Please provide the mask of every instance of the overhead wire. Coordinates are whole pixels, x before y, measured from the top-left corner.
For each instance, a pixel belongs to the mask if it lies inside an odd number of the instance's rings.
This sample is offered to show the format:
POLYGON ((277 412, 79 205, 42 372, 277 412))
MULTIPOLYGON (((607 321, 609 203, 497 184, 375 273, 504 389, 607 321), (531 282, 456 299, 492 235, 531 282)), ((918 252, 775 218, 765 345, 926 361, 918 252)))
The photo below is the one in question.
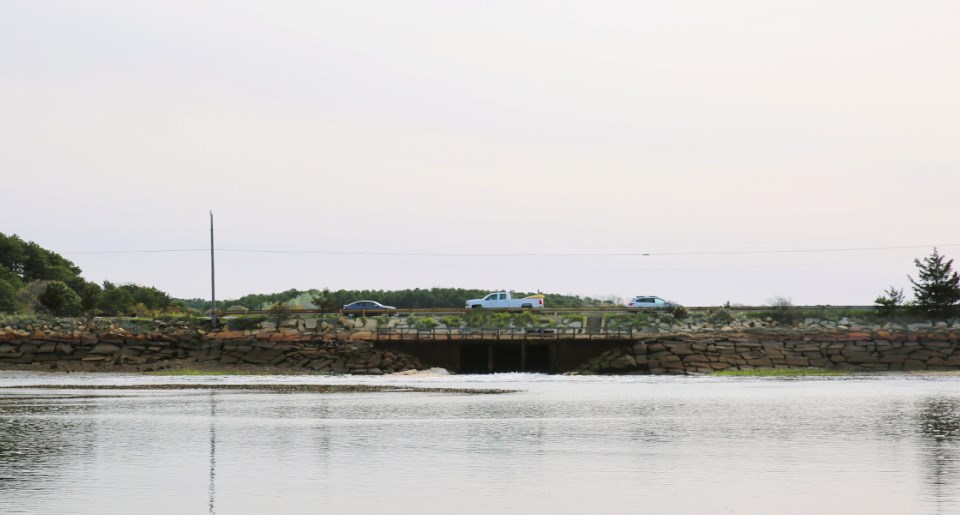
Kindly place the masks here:
MULTIPOLYGON (((485 253, 408 252, 349 250, 306 250, 270 249, 214 248, 215 251, 241 253, 323 255, 345 255, 399 257, 473 257, 477 258, 494 257, 627 257, 690 256, 757 255, 772 254, 801 254, 922 249, 936 247, 949 247, 960 246, 960 243, 935 243, 937 244, 833 248, 803 249, 770 249, 748 250, 666 252, 521 252, 485 253)), ((151 249, 61 252, 66 255, 86 255, 193 252, 209 252, 210 248, 186 248, 182 249, 151 249)))

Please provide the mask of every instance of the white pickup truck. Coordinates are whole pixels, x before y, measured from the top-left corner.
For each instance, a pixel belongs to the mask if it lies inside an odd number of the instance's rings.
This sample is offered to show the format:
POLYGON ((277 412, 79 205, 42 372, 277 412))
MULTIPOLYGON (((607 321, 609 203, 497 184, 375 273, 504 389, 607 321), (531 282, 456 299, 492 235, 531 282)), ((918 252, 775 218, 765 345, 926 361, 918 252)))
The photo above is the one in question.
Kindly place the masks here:
POLYGON ((544 307, 544 295, 534 295, 522 298, 513 298, 509 292, 495 292, 487 295, 481 299, 472 299, 466 301, 466 308, 469 309, 539 309, 544 307))

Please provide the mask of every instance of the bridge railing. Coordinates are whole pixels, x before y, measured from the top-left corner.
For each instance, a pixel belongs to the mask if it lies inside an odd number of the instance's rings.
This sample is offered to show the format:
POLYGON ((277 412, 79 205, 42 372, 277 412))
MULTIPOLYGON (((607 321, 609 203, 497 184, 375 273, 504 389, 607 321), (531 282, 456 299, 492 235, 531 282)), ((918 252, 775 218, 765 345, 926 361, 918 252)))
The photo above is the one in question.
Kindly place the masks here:
POLYGON ((393 328, 384 327, 376 329, 374 337, 378 340, 396 340, 400 341, 411 340, 421 341, 426 340, 487 340, 538 340, 563 339, 633 339, 642 332, 628 328, 607 329, 603 328, 570 328, 566 327, 552 328, 441 328, 421 329, 405 327, 393 328))

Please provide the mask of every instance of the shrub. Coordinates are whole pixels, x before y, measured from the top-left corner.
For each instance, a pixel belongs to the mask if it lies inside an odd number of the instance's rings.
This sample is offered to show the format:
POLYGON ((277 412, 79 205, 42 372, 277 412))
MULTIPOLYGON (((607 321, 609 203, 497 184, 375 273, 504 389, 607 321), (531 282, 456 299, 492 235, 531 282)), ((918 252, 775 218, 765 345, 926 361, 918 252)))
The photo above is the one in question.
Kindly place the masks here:
POLYGON ((682 320, 688 317, 688 313, 687 309, 683 306, 679 304, 672 303, 672 304, 667 311, 672 315, 674 319, 678 320, 682 320))
POLYGON ((447 316, 442 319, 442 323, 449 328, 456 328, 461 326, 462 322, 461 318, 452 314, 451 316, 447 316))
MULTIPOLYGON (((646 312, 616 315, 612 315, 605 320, 605 326, 607 330, 641 329, 655 324, 660 322, 660 316, 651 314, 646 312)), ((665 315, 671 316, 666 313, 665 315)))
POLYGON ((726 308, 722 308, 717 310, 710 315, 707 320, 711 323, 715 325, 728 325, 733 322, 735 318, 732 312, 726 308))
POLYGON ((791 299, 778 296, 770 300, 769 305, 773 308, 767 314, 771 319, 782 325, 793 325, 799 322, 802 318, 802 314, 799 309, 793 305, 791 299))
POLYGON ((524 311, 524 312, 514 315, 510 321, 510 326, 521 328, 531 326, 538 326, 540 321, 538 316, 529 311, 524 311))
POLYGON ((428 316, 422 317, 415 316, 411 316, 408 320, 408 325, 413 327, 419 330, 429 330, 433 329, 440 324, 433 318, 428 316))

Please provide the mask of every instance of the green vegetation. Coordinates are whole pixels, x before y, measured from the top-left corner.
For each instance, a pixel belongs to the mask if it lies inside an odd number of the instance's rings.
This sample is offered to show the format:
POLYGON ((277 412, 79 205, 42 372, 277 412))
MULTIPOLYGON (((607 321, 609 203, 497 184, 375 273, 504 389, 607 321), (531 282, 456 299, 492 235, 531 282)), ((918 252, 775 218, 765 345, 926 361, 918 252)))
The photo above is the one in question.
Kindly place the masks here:
POLYGON ((721 308, 709 314, 706 320, 710 323, 719 326, 723 326, 728 325, 736 319, 734 315, 728 308, 721 308))
POLYGON ((101 314, 112 316, 126 316, 133 315, 143 317, 152 317, 165 312, 179 312, 183 310, 182 304, 176 304, 168 294, 156 288, 132 284, 116 285, 106 280, 97 307, 101 314))
POLYGON ((324 312, 332 312, 337 310, 338 308, 334 301, 331 293, 329 289, 325 288, 324 289, 312 295, 311 300, 316 309, 320 310, 321 317, 324 312))
POLYGON ((53 316, 64 317, 78 316, 81 312, 81 299, 78 293, 77 293, 61 281, 49 281, 44 291, 38 298, 40 304, 50 312, 53 316))
MULTIPOLYGON (((467 299, 483 297, 492 290, 453 288, 434 288, 424 289, 417 288, 402 290, 339 290, 319 289, 301 290, 293 289, 273 294, 254 294, 223 301, 222 305, 238 305, 257 310, 266 309, 277 303, 285 303, 293 309, 322 309, 326 311, 335 311, 344 305, 357 300, 373 300, 402 309, 423 309, 461 307, 467 299)), ((581 307, 622 305, 617 299, 601 299, 558 294, 545 294, 545 305, 551 307, 581 307)), ((210 309, 209 301, 202 299, 188 299, 182 301, 190 308, 205 311, 210 309)), ((513 295, 523 297, 537 292, 514 292, 513 295)))
POLYGON ((82 279, 80 268, 58 254, 44 249, 34 242, 27 242, 15 235, 8 236, 0 232, 0 312, 33 314, 63 317, 89 315, 127 316, 131 315, 151 317, 159 314, 184 311, 185 307, 172 301, 169 295, 155 288, 130 284, 118 286, 106 281, 102 287, 82 279))
POLYGON ((902 309, 904 297, 902 289, 897 289, 892 286, 875 299, 875 304, 877 307, 877 312, 880 316, 889 318, 897 314, 902 309))
POLYGON ((634 313, 607 315, 604 316, 604 323, 607 330, 638 330, 657 325, 661 323, 672 323, 674 320, 673 314, 668 311, 665 310, 661 311, 645 311, 634 313))
POLYGON ((444 317, 441 321, 446 327, 451 328, 457 328, 462 325, 463 321, 459 316, 448 316, 444 317))
POLYGON ((850 373, 842 371, 821 369, 776 368, 778 369, 731 370, 726 370, 714 372, 713 376, 757 377, 786 377, 809 376, 839 376, 850 375, 850 373))
MULTIPOLYGON (((201 299, 178 300, 154 287, 105 281, 102 286, 82 279, 80 268, 65 258, 17 236, 0 234, 0 313, 43 317, 112 316, 195 324, 201 321, 200 315, 210 309, 209 301, 201 299)), ((916 278, 907 276, 913 286, 914 300, 905 302, 903 290, 892 286, 877 297, 875 310, 801 308, 794 306, 788 297, 776 297, 771 300, 769 309, 735 314, 726 306, 711 312, 690 312, 680 305, 662 310, 604 316, 605 328, 616 330, 641 329, 682 320, 692 324, 729 325, 739 320, 752 327, 754 320, 774 321, 784 326, 794 326, 808 318, 835 322, 844 319, 860 323, 909 322, 943 319, 960 315, 960 275, 952 269, 953 260, 943 257, 935 247, 931 255, 914 261, 918 271, 916 278)), ((269 294, 253 294, 221 302, 219 306, 231 306, 231 311, 270 310, 269 318, 279 324, 301 309, 320 309, 322 318, 335 316, 340 306, 360 299, 370 299, 402 309, 433 309, 462 307, 465 300, 483 296, 494 289, 435 288, 401 290, 291 290, 269 294)), ((565 314, 557 321, 538 312, 505 313, 473 310, 460 317, 416 317, 412 326, 425 329, 438 326, 494 329, 555 327, 576 322, 586 325, 586 314, 565 314)), ((617 298, 602 299, 548 293, 543 295, 546 308, 572 308, 623 305, 617 298)), ((264 320, 256 317, 239 317, 226 322, 229 329, 252 328, 264 320)), ((531 292, 511 291, 514 296, 528 296, 531 292)))
POLYGON ((499 312, 487 310, 469 310, 465 315, 463 319, 465 326, 469 328, 486 329, 533 328, 552 327, 556 325, 555 321, 548 317, 544 317, 531 311, 525 311, 517 313, 503 312, 499 312))
POLYGON ((270 314, 270 318, 274 321, 277 326, 279 326, 286 320, 292 316, 292 307, 285 302, 279 302, 267 308, 270 314))
POLYGON ((8 312, 10 313, 22 310, 22 306, 17 297, 17 291, 12 283, 0 280, 0 313, 8 312))
POLYGON ((945 257, 940 255, 935 247, 932 254, 921 261, 915 258, 914 262, 918 270, 918 281, 907 275, 913 286, 916 309, 935 318, 942 318, 957 314, 957 305, 960 300, 960 275, 952 269, 953 259, 945 261, 945 257))
POLYGON ((418 330, 431 330, 435 328, 440 324, 437 320, 432 317, 426 316, 411 316, 408 320, 408 325, 417 329, 418 330))

